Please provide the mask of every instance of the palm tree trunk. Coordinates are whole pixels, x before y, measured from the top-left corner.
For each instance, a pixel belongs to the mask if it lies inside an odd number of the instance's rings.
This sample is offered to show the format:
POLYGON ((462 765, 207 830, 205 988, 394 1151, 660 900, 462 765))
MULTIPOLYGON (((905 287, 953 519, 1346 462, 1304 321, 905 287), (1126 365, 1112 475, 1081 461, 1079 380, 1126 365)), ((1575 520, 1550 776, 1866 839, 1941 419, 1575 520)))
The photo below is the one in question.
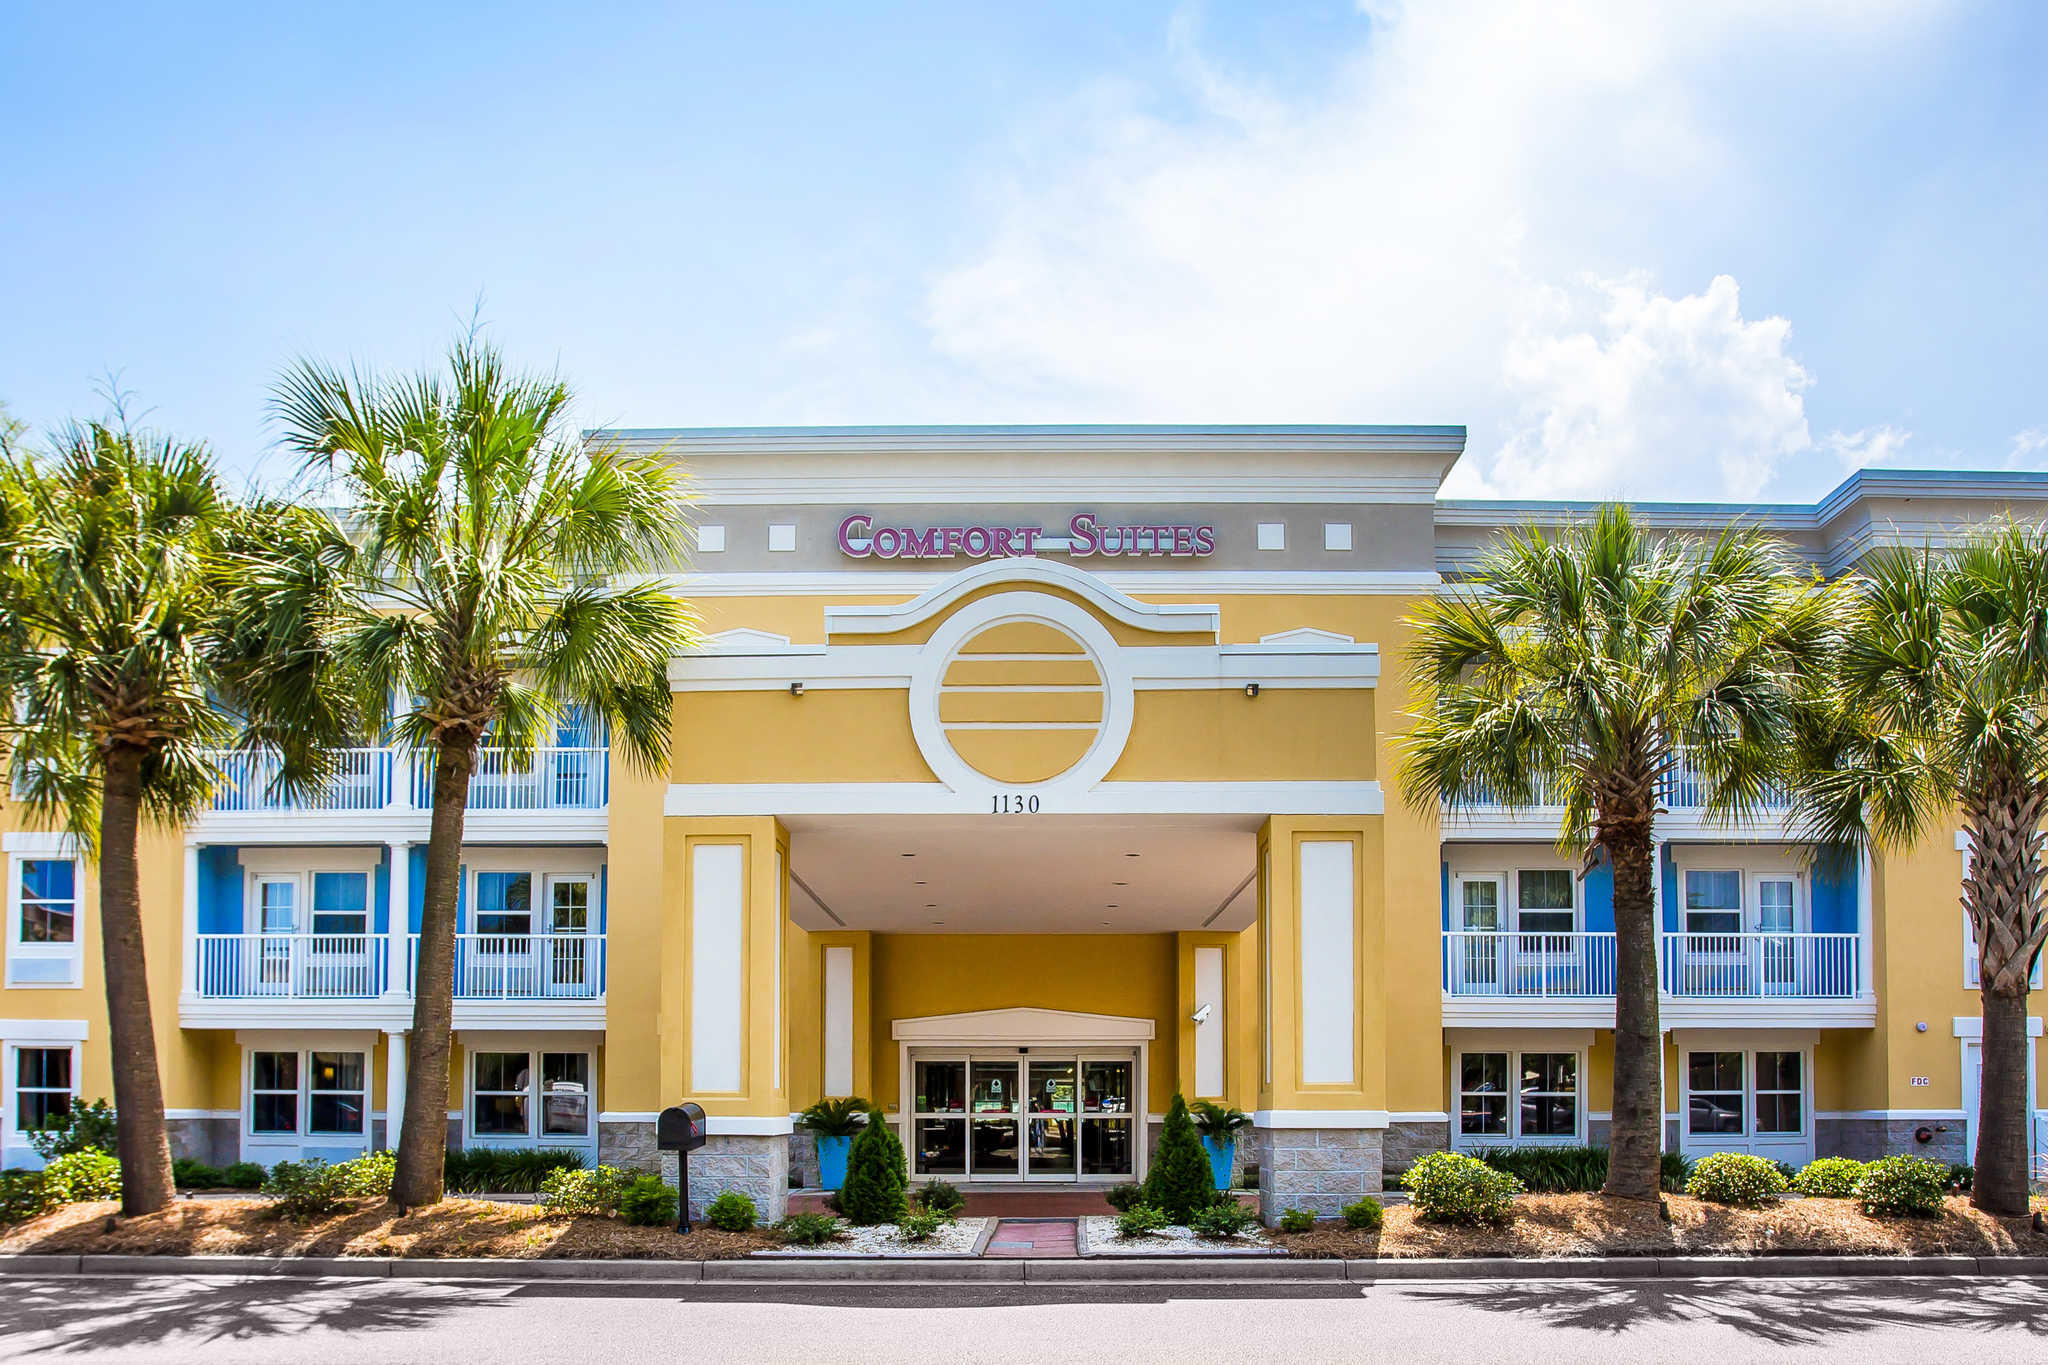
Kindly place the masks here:
POLYGON ((433 786, 433 807, 424 879, 422 920, 414 979, 414 1016, 409 1042, 404 1111, 391 1202, 405 1208, 434 1204, 443 1199, 456 925, 464 824, 469 783, 475 760, 476 739, 466 732, 454 731, 438 747, 433 786))
POLYGON ((1646 1201, 1659 1199, 1663 1140, 1662 1051, 1656 945, 1658 931, 1654 892, 1653 846, 1646 823, 1640 834, 1631 831, 1601 842, 1613 863, 1616 936, 1616 1012, 1610 1134, 1610 1159, 1604 1194, 1646 1201))
POLYGON ((2003 1215, 2024 1215, 2029 1211, 2027 1122, 2031 1103, 2027 1062, 2027 1001, 2023 980, 2020 994, 1993 989, 1988 980, 1982 994, 1982 1065, 1971 1203, 1984 1212, 2003 1215))
POLYGON ((175 1196, 151 1008, 139 896, 138 840, 142 754, 130 745, 114 745, 105 760, 99 839, 100 921, 110 1029, 110 1045, 124 1216, 147 1214, 170 1206, 175 1196))

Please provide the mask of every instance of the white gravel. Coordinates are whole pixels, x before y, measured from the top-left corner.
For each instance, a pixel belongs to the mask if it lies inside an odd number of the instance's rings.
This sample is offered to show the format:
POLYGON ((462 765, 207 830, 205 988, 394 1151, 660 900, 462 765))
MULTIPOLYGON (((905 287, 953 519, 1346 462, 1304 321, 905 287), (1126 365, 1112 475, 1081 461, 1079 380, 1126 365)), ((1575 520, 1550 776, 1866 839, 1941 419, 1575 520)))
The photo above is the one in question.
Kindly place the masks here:
POLYGON ((1082 1256, 1131 1257, 1285 1255, 1284 1249, 1272 1244, 1263 1231, 1255 1228, 1234 1238, 1219 1240, 1200 1237, 1184 1226, 1169 1226, 1152 1235, 1125 1239, 1118 1235, 1116 1218, 1112 1216, 1092 1216, 1081 1219, 1079 1250, 1082 1256))
POLYGON ((846 1236, 815 1247, 789 1247, 752 1253, 754 1257, 779 1258, 868 1256, 888 1258, 955 1257, 973 1255, 984 1231, 994 1220, 986 1218, 964 1218, 947 1225, 925 1242, 914 1242, 904 1239, 896 1226, 891 1224, 862 1227, 845 1226, 846 1236))

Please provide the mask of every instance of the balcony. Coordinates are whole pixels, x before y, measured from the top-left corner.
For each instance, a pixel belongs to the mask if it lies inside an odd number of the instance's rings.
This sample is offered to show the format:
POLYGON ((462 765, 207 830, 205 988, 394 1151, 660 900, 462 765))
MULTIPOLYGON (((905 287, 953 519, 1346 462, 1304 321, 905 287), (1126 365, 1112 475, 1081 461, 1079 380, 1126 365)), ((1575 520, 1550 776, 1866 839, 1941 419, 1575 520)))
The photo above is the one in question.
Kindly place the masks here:
MULTIPOLYGON (((1811 1023, 1866 1023, 1874 1021, 1874 1006, 1865 986, 1860 933, 1764 933, 1708 934, 1662 933, 1657 944, 1660 1013, 1666 1026, 1704 1022, 1776 1022, 1790 1015, 1811 1023)), ((1570 1020, 1611 1025, 1617 975, 1615 935, 1611 932, 1557 934, 1445 931, 1442 936, 1442 978, 1446 1023, 1570 1020)))
MULTIPOLYGON (((189 993, 196 1002, 241 1002, 288 1006, 297 1001, 326 1005, 400 1004, 402 1016, 409 1016, 419 937, 411 936, 396 995, 390 992, 388 936, 242 933, 197 935, 196 978, 189 993)), ((601 1002, 604 996, 605 936, 591 932, 517 935, 457 935, 453 995, 460 1015, 465 1003, 601 1002)))
MULTIPOLYGON (((280 763, 276 753, 225 749, 208 755, 222 776, 208 808, 214 815, 226 817, 289 814, 363 815, 388 813, 414 815, 432 811, 434 756, 394 746, 348 749, 338 753, 336 770, 317 790, 288 797, 275 790, 280 763)), ((605 747, 544 747, 520 757, 505 749, 481 748, 469 786, 468 810, 483 815, 604 812, 608 806, 609 752, 605 747)))
MULTIPOLYGON (((1707 785, 1687 751, 1681 749, 1673 766, 1658 782, 1658 800, 1668 814, 1696 819, 1706 811, 1707 785)), ((1506 809, 1482 787, 1459 812, 1459 820, 1496 820, 1506 809)), ((1561 790, 1539 788, 1537 804, 1525 811, 1554 811, 1563 809, 1565 801, 1561 790)), ((1763 804, 1764 809, 1775 814, 1789 811, 1792 802, 1785 792, 1774 789, 1766 794, 1763 804)), ((1537 822, 1550 826, 1557 824, 1555 818, 1547 816, 1537 822)))

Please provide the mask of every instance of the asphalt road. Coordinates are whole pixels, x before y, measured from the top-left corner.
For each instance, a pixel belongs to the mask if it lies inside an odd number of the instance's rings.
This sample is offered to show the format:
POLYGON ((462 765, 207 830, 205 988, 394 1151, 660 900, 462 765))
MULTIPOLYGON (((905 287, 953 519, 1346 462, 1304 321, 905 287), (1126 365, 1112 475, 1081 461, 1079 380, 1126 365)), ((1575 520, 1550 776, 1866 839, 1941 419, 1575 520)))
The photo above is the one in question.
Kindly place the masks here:
POLYGON ((1043 1361, 1090 1356, 1113 1361, 1283 1361, 1531 1362, 1723 1365, 1746 1360, 1891 1362, 2048 1360, 2048 1282, 1983 1279, 1822 1281, 1425 1283, 1367 1286, 866 1287, 260 1280, 74 1277, 0 1280, 0 1360, 147 1360, 157 1365, 401 1361, 600 1365, 604 1362, 896 1361, 921 1362, 1043 1361))

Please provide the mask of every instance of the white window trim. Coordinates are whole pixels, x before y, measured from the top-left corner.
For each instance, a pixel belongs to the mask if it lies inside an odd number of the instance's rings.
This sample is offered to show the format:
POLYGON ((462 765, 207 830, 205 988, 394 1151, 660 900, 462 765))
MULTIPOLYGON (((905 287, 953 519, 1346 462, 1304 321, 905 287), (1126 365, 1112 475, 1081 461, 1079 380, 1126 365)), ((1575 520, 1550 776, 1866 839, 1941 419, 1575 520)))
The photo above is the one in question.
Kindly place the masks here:
POLYGON ((506 1039, 480 1037, 464 1040, 462 1139, 464 1147, 593 1147, 597 1140, 599 1058, 597 1045, 580 1037, 551 1038, 543 1036, 506 1039), (476 1058, 482 1053, 522 1053, 528 1054, 528 1129, 525 1135, 494 1134, 482 1136, 474 1131, 476 1058), (541 1132, 545 1094, 541 1089, 541 1057, 543 1053, 582 1053, 588 1058, 589 1089, 586 1099, 586 1132, 582 1136, 541 1132))
POLYGON ((1809 1157, 1813 1154, 1816 1132, 1814 1057, 1817 1043, 1804 1035, 1775 1038, 1764 1032, 1754 1036, 1674 1033, 1672 1041, 1677 1053, 1678 1087, 1678 1124, 1680 1149, 1719 1144, 1729 1150, 1753 1150, 1757 1143, 1786 1145, 1803 1144, 1809 1157), (1690 1129, 1690 1054, 1697 1052, 1735 1052, 1743 1054, 1743 1081, 1741 1107, 1742 1131, 1738 1134, 1694 1135, 1690 1129), (1795 1133, 1781 1132, 1759 1134, 1755 1129, 1756 1053, 1767 1052, 1797 1052, 1801 1054, 1801 1130, 1795 1133))
POLYGON ((552 888, 556 881, 583 880, 589 883, 587 933, 597 935, 600 931, 605 860, 591 861, 595 849, 464 849, 462 870, 465 934, 475 935, 479 932, 475 927, 480 901, 477 878, 482 874, 498 873, 527 874, 531 879, 530 902, 533 911, 527 937, 552 933, 552 888))
POLYGON ((383 848, 291 848, 242 848, 237 855, 244 875, 243 933, 262 933, 260 887, 264 881, 284 881, 294 883, 294 935, 311 935, 314 878, 322 873, 365 876, 365 937, 376 937, 376 874, 382 864, 383 848))
POLYGON ((83 946, 86 935, 85 865, 74 843, 67 838, 61 843, 55 843, 47 849, 8 849, 6 871, 6 986, 12 989, 77 989, 83 987, 83 946), (73 940, 67 944, 30 943, 22 937, 22 879, 24 863, 31 861, 70 861, 73 865, 73 940), (60 981, 31 981, 16 978, 16 963, 30 961, 68 963, 68 978, 60 981))
POLYGON ((38 1036, 22 1027, 18 1021, 5 1024, 6 1036, 0 1048, 0 1112, 0 1167, 26 1167, 39 1170, 44 1162, 29 1142, 29 1135, 16 1129, 18 1106, 18 1052, 23 1049, 64 1049, 70 1052, 71 1095, 74 1101, 82 1095, 82 1077, 84 1024, 77 1024, 77 1037, 38 1036))
MULTIPOLYGON (((1956 846, 1962 857, 1962 869, 1959 884, 1959 905, 1963 942, 1963 983, 1966 990, 1981 991, 1981 962, 1972 919, 1968 908, 1960 903, 1960 881, 1968 879, 1973 855, 1973 846, 1967 833, 1959 832, 1956 837, 1956 846)), ((2029 984, 2031 991, 2044 989, 2044 967, 2048 967, 2048 952, 2043 952, 2034 963, 2029 984)))
POLYGON ((1790 880, 1793 884, 1794 933, 1810 933, 1812 922, 1810 871, 1802 853, 1790 848, 1756 849, 1723 845, 1672 846, 1677 882, 1678 933, 1687 934, 1685 896, 1688 872, 1734 872, 1740 875, 1740 933, 1759 933, 1762 882, 1790 880))
POLYGON ((1469 1151, 1482 1149, 1586 1145, 1588 1138, 1589 1113, 1587 1076, 1590 1050, 1584 1042, 1547 1042, 1538 1035, 1525 1039, 1506 1040, 1477 1038, 1456 1043, 1451 1051, 1449 1124, 1452 1150, 1469 1151), (1575 1055, 1575 1126, 1571 1135, 1521 1135, 1520 1098, 1521 1057, 1526 1054, 1554 1054, 1559 1053, 1575 1055), (1507 1054, 1507 1107, 1508 1131, 1505 1135, 1469 1134, 1461 1132, 1463 1058, 1468 1055, 1507 1054))

